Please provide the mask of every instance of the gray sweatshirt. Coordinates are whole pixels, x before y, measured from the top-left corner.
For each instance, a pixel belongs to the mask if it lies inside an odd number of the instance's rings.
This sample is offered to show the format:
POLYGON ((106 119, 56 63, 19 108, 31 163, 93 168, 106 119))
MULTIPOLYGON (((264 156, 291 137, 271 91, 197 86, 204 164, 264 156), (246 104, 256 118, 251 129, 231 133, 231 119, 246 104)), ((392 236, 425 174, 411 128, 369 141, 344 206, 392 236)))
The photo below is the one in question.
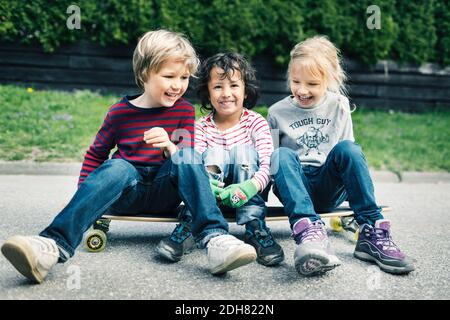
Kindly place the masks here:
POLYGON ((339 142, 343 140, 347 140, 354 141, 353 129, 349 104, 349 100, 344 96, 336 93, 327 92, 317 105, 307 109, 301 108, 291 95, 272 105, 269 109, 268 114, 268 122, 271 129, 275 147, 286 147, 295 150, 298 154, 302 165, 322 166, 332 148, 339 142))

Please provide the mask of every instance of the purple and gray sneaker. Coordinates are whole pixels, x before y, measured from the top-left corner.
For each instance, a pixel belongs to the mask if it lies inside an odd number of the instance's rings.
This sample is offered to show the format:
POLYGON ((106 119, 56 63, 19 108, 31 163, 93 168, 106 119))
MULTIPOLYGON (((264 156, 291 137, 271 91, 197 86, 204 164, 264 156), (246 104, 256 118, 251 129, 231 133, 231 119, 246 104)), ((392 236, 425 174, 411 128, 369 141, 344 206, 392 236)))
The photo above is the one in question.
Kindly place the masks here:
POLYGON ((294 254, 294 261, 296 270, 301 274, 305 276, 312 276, 322 274, 333 269, 341 264, 340 260, 335 256, 331 249, 329 239, 328 239, 324 223, 319 220, 311 222, 309 218, 302 218, 293 225, 293 236, 298 246, 297 247, 294 254))
POLYGON ((405 255, 394 243, 390 234, 390 221, 385 219, 377 220, 374 227, 367 224, 364 224, 360 226, 358 239, 354 253, 354 256, 359 259, 364 261, 375 262, 383 271, 394 274, 403 274, 408 273, 414 270, 414 268, 405 255))

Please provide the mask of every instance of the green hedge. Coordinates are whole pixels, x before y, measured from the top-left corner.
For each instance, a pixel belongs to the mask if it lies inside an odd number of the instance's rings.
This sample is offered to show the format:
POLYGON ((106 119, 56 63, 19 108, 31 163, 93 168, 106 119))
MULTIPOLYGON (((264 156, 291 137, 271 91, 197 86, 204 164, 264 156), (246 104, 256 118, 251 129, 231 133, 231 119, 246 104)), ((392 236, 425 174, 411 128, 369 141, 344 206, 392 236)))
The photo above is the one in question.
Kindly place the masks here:
POLYGON ((436 62, 446 65, 450 65, 450 9, 448 0, 434 0, 420 1, 420 5, 412 1, 402 0, 357 0, 346 2, 335 0, 226 0, 128 0, 105 0, 101 1, 83 0, 71 2, 59 0, 52 1, 36 0, 28 2, 0 0, 0 41, 39 42, 46 51, 51 52, 64 43, 71 43, 83 39, 102 44, 119 43, 135 43, 138 36, 148 30, 163 27, 182 32, 189 36, 203 57, 224 50, 236 50, 244 53, 251 58, 262 53, 268 54, 283 65, 287 62, 289 51, 294 44, 308 36, 318 33, 328 35, 342 50, 345 55, 371 65, 381 59, 391 59, 401 62, 436 62), (70 30, 66 27, 67 7, 73 3, 81 8, 81 30, 70 30), (381 29, 368 30, 365 22, 369 16, 365 9, 374 3, 381 8, 381 29))
POLYGON ((435 21, 437 41, 434 53, 435 55, 434 60, 444 65, 450 65, 450 0, 443 0, 438 2, 437 3, 435 9, 435 21))

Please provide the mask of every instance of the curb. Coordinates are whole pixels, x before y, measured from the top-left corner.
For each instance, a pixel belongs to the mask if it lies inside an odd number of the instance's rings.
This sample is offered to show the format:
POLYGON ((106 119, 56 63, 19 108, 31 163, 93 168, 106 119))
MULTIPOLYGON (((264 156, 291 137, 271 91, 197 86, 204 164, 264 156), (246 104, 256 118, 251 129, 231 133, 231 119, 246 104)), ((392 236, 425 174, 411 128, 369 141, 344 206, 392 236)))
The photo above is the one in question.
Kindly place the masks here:
POLYGON ((0 161, 0 175, 63 175, 78 176, 80 172, 81 168, 81 163, 59 163, 43 162, 43 163, 28 161, 0 161))
MULTIPOLYGON (((0 161, 0 175, 61 175, 78 176, 81 168, 81 163, 58 163, 46 162, 42 163, 29 161, 0 161)), ((390 171, 386 171, 370 170, 371 177, 375 182, 390 183, 450 183, 450 172, 403 172, 399 175, 390 171)))
POLYGON ((399 182, 412 183, 450 183, 450 173, 448 172, 403 172, 401 175, 401 181, 399 182))

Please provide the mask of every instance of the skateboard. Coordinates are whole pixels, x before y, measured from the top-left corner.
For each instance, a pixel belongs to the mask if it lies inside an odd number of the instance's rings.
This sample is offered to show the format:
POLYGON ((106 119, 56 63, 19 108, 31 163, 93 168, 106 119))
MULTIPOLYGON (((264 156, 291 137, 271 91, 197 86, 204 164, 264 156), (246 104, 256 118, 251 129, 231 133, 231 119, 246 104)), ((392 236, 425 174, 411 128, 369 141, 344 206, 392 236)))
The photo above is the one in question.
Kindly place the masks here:
MULTIPOLYGON (((107 241, 107 235, 111 220, 125 221, 146 222, 178 222, 178 213, 184 206, 180 206, 175 212, 152 214, 145 214, 132 216, 112 215, 104 215, 94 223, 94 225, 85 233, 83 241, 86 250, 92 252, 99 252, 105 249, 107 241)), ((331 230, 338 232, 348 231, 355 235, 355 240, 357 240, 358 232, 359 227, 354 217, 354 213, 349 206, 341 206, 330 212, 319 212, 320 218, 328 218, 331 230)), ((284 208, 280 206, 268 206, 265 222, 278 221, 287 221, 288 217, 284 212, 284 208)), ((226 211, 222 213, 228 222, 236 222, 235 213, 231 211, 229 212, 226 211)), ((388 212, 393 210, 388 206, 381 206, 382 213, 388 212)))

